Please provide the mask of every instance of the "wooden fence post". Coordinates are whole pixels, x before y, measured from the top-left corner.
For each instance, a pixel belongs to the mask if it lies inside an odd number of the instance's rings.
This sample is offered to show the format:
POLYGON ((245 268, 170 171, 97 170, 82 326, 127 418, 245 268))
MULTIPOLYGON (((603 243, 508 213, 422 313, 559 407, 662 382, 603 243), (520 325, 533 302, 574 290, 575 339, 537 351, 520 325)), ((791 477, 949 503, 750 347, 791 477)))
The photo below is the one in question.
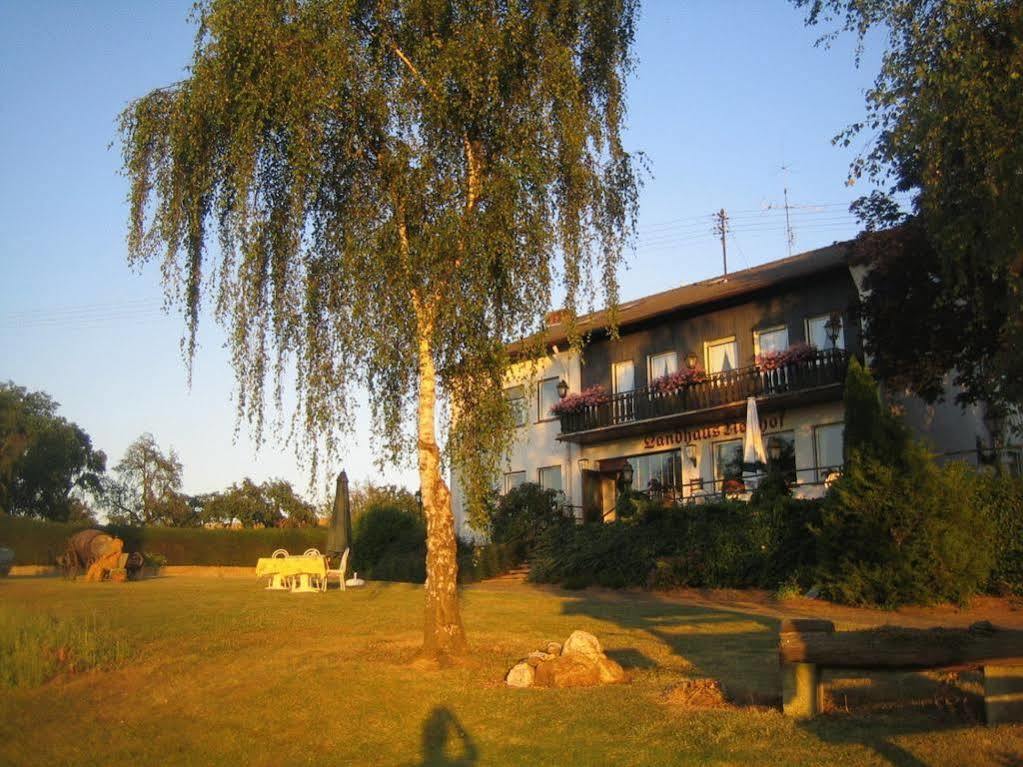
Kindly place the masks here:
MULTIPOLYGON (((821 669, 814 663, 790 663, 780 659, 783 712, 788 716, 798 719, 810 719, 820 713, 823 703, 823 692, 821 682, 821 669)), ((830 621, 810 619, 787 619, 782 621, 780 629, 780 645, 799 642, 801 634, 819 632, 834 633, 834 624, 830 621)))

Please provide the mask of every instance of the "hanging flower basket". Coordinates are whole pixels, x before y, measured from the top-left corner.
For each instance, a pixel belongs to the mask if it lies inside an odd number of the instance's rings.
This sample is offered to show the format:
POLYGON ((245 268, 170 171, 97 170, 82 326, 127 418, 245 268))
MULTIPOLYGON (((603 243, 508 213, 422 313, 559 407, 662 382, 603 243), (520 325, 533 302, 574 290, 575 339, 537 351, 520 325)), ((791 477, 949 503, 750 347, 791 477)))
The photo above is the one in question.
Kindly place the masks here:
POLYGON ((812 358, 817 354, 817 347, 799 341, 785 350, 764 352, 755 357, 755 364, 762 371, 772 371, 790 364, 800 363, 812 358))
POLYGON ((587 408, 606 404, 610 398, 603 386, 595 385, 577 393, 569 394, 551 407, 550 413, 555 416, 561 416, 581 412, 587 408))
POLYGON ((650 385, 651 390, 659 394, 673 394, 684 388, 697 383, 701 383, 707 380, 707 375, 701 366, 690 369, 681 370, 656 378, 650 385))

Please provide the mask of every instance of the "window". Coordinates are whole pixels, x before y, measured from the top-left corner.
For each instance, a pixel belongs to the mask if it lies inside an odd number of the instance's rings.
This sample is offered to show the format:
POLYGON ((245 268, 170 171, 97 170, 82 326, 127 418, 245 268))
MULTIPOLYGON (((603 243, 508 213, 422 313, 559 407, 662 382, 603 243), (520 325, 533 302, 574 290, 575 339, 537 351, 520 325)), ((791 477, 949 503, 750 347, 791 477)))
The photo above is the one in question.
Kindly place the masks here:
POLYGON ((545 489, 561 492, 563 489, 561 465, 555 466, 541 467, 538 471, 539 484, 545 489))
POLYGON ((768 435, 765 439, 765 451, 767 455, 769 469, 780 471, 788 483, 795 483, 797 478, 796 470, 795 441, 794 432, 790 431, 768 435), (772 459, 772 453, 776 450, 780 451, 778 459, 772 459))
POLYGON ((523 426, 527 423, 528 417, 528 410, 524 386, 520 385, 504 389, 504 393, 509 402, 512 411, 515 426, 523 426))
POLYGON ((765 353, 786 351, 789 347, 788 328, 783 326, 758 331, 754 331, 754 350, 757 355, 765 353))
POLYGON ((612 367, 613 389, 614 393, 620 393, 634 391, 634 367, 632 359, 625 361, 614 363, 612 367))
POLYGON ((816 459, 816 464, 818 471, 818 481, 824 481, 831 472, 841 468, 843 464, 843 441, 844 423, 814 426, 814 440, 816 459))
POLYGON ((682 477, 681 450, 673 450, 664 452, 634 456, 627 458, 633 469, 633 481, 631 487, 636 490, 656 495, 677 492, 681 489, 682 477))
POLYGON ((555 417, 551 413, 551 408, 559 401, 559 397, 557 389, 558 379, 556 378, 544 379, 538 383, 538 421, 551 420, 555 417))
POLYGON ((518 471, 516 472, 510 472, 505 474, 505 493, 510 492, 510 491, 526 482, 526 472, 522 471, 518 471))
MULTIPOLYGON (((806 319, 806 342, 822 350, 830 350, 832 345, 827 333, 826 325, 830 319, 831 313, 806 319)), ((845 349, 844 328, 844 322, 839 314, 841 324, 835 345, 836 349, 845 349)))
POLYGON ((734 337, 705 343, 706 369, 709 374, 730 371, 738 367, 738 349, 736 341, 734 337))
POLYGON ((715 479, 723 483, 729 480, 741 480, 742 476, 743 448, 743 440, 733 440, 714 444, 714 465, 715 479))
POLYGON ((648 382, 651 382, 661 377, 677 372, 677 355, 675 351, 672 351, 648 356, 648 382))

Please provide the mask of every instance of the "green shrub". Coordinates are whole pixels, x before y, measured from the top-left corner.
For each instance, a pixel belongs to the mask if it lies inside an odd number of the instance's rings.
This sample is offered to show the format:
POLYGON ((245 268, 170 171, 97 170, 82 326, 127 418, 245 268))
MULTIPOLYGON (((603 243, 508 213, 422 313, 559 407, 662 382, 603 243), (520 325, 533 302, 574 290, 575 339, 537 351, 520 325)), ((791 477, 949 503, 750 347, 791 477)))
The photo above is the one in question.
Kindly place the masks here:
POLYGON ((559 583, 567 587, 583 587, 590 584, 612 587, 642 586, 658 589, 686 586, 699 587, 774 587, 785 580, 813 571, 814 541, 809 526, 820 517, 820 502, 791 499, 786 492, 760 498, 758 503, 725 502, 705 505, 676 506, 638 502, 634 519, 606 524, 592 524, 551 529, 541 538, 531 562, 530 577, 533 581, 559 583))
POLYGON ((891 607, 907 604, 928 604, 946 601, 962 603, 986 585, 994 562, 993 526, 978 473, 963 463, 954 463, 938 469, 920 445, 909 442, 902 461, 894 462, 853 455, 842 478, 832 487, 826 499, 818 534, 819 579, 826 597, 842 603, 891 607))
POLYGON ((352 568, 371 580, 397 580, 421 583, 425 581, 426 535, 425 523, 418 517, 394 506, 381 504, 370 507, 356 519, 353 529, 352 554, 352 568))
POLYGON ((0 611, 0 687, 24 688, 37 686, 62 673, 75 673, 95 668, 114 666, 126 659, 130 653, 127 642, 119 637, 108 623, 99 621, 95 616, 87 618, 60 617, 31 611, 6 608, 0 611))
POLYGON ((496 500, 488 511, 491 541, 508 547, 518 562, 525 561, 532 553, 541 537, 548 528, 565 524, 567 519, 557 493, 533 483, 525 483, 514 488, 496 500))
POLYGON ((978 480, 992 525, 995 559, 989 583, 989 590, 997 594, 1023 594, 1023 478, 981 473, 978 480))

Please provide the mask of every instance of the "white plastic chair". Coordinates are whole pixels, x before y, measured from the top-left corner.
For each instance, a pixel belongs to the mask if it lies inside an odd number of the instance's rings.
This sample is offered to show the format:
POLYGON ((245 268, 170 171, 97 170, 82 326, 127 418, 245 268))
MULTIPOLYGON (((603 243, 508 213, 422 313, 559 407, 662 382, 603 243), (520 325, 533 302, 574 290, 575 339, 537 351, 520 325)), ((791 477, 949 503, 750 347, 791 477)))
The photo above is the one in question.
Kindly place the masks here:
POLYGON ((308 548, 303 554, 303 556, 321 556, 320 552, 315 548, 308 548))
MULTIPOLYGON (((271 558, 286 558, 290 556, 288 551, 282 548, 276 550, 272 553, 271 558)), ((282 583, 290 588, 290 578, 285 576, 280 579, 282 583)), ((270 576, 268 583, 268 588, 273 587, 274 576, 270 576)))
POLYGON ((345 578, 350 550, 350 548, 346 548, 342 555, 340 565, 338 569, 327 569, 322 580, 321 587, 324 592, 327 588, 328 578, 333 575, 338 577, 340 589, 343 591, 346 590, 345 578))

